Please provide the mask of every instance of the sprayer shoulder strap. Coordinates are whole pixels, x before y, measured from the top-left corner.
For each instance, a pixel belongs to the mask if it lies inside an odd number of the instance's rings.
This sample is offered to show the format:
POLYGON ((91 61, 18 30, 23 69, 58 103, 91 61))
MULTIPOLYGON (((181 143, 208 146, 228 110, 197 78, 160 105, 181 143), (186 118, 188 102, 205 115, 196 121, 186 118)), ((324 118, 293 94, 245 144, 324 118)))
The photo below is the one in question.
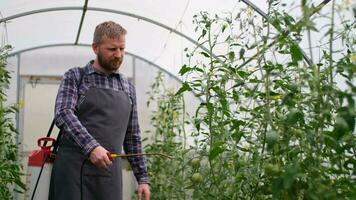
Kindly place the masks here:
MULTIPOLYGON (((78 91, 78 99, 79 97, 79 89, 82 83, 84 74, 84 68, 80 68, 82 67, 78 68, 79 70, 79 79, 77 87, 78 91)), ((52 153, 55 154, 57 150, 59 144, 60 138, 61 140, 62 132, 63 131, 61 128, 60 130, 57 137, 56 142, 55 141, 52 153)), ((47 137, 51 137, 50 136, 55 124, 55 119, 53 119, 50 127, 47 134, 47 137)))

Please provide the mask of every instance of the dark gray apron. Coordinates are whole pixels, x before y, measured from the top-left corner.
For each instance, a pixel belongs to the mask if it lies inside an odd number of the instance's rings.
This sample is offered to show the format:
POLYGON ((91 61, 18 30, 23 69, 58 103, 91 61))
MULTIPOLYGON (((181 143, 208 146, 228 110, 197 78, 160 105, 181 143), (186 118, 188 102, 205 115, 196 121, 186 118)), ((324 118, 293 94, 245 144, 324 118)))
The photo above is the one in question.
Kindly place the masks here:
MULTIPOLYGON (((88 131, 106 150, 116 153, 121 153, 122 147, 126 132, 131 110, 131 102, 127 94, 122 91, 115 91, 110 89, 94 88, 90 88, 86 94, 83 103, 79 106, 77 115, 81 123, 88 131)), ((86 157, 82 154, 80 149, 73 139, 67 137, 63 137, 63 141, 60 145, 54 164, 52 173, 49 200, 80 200, 80 192, 81 166, 86 157)), ((84 164, 83 173, 82 191, 84 200, 122 200, 122 182, 121 159, 115 159, 110 167, 106 168, 98 168, 92 164, 89 160, 84 164)))

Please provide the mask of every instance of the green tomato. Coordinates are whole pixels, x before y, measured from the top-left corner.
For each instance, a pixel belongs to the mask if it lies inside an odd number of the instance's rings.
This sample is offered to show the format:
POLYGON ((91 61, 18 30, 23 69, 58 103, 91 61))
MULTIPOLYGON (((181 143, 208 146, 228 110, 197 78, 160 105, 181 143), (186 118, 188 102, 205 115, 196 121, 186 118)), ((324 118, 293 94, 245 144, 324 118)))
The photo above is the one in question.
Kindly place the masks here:
POLYGON ((334 131, 335 135, 338 140, 340 139, 350 130, 348 124, 345 119, 339 116, 336 116, 335 121, 334 127, 334 131))
POLYGON ((240 181, 241 180, 245 177, 240 173, 235 176, 236 180, 240 181))
POLYGON ((194 168, 199 168, 201 163, 200 164, 200 159, 196 158, 193 158, 190 163, 194 168))
POLYGON ((296 108, 292 108, 289 112, 286 117, 286 123, 290 126, 294 126, 298 121, 302 121, 304 116, 303 117, 303 113, 300 110, 296 108))
POLYGON ((300 129, 295 129, 293 132, 294 135, 301 138, 302 136, 303 138, 304 132, 300 129))
POLYGON ((278 141, 279 137, 279 136, 278 132, 274 131, 275 130, 271 130, 267 132, 266 135, 266 141, 268 145, 273 145, 278 141))
POLYGON ((199 173, 194 173, 191 178, 192 182, 197 183, 201 183, 203 180, 203 178, 201 174, 199 173))
POLYGON ((293 83, 292 82, 289 86, 289 89, 293 92, 297 92, 299 88, 299 86, 297 84, 293 83))
POLYGON ((348 124, 347 123, 344 119, 345 118, 343 118, 339 116, 338 115, 335 119, 335 129, 342 130, 340 131, 346 132, 349 128, 348 124))
POLYGON ((265 174, 269 176, 274 176, 279 174, 280 170, 278 165, 270 164, 271 163, 267 164, 264 167, 265 174))

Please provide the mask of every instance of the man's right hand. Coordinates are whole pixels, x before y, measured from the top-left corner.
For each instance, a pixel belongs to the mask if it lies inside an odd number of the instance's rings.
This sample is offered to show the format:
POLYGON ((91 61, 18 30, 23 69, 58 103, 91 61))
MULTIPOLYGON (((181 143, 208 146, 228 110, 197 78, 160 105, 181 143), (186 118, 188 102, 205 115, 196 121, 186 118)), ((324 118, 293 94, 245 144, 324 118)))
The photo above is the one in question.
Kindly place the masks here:
POLYGON ((89 160, 96 166, 101 168, 103 167, 105 168, 112 164, 112 162, 108 156, 107 153, 108 151, 104 148, 101 146, 97 146, 99 147, 94 148, 91 152, 89 156, 89 160))

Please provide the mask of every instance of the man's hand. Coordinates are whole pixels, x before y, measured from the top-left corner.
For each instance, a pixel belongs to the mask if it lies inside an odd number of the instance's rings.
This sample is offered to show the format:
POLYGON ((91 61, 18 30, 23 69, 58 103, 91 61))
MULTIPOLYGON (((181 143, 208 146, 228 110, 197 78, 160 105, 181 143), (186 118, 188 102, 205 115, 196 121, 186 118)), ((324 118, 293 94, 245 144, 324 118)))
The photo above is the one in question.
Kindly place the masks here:
POLYGON ((104 148, 101 146, 97 146, 99 147, 94 148, 91 152, 89 156, 89 160, 96 166, 101 168, 104 167, 106 168, 107 167, 112 164, 112 162, 108 156, 107 153, 108 151, 104 148))
POLYGON ((138 187, 137 191, 138 195, 138 200, 142 200, 142 193, 144 196, 144 200, 150 200, 150 189, 148 184, 139 184, 138 187))

